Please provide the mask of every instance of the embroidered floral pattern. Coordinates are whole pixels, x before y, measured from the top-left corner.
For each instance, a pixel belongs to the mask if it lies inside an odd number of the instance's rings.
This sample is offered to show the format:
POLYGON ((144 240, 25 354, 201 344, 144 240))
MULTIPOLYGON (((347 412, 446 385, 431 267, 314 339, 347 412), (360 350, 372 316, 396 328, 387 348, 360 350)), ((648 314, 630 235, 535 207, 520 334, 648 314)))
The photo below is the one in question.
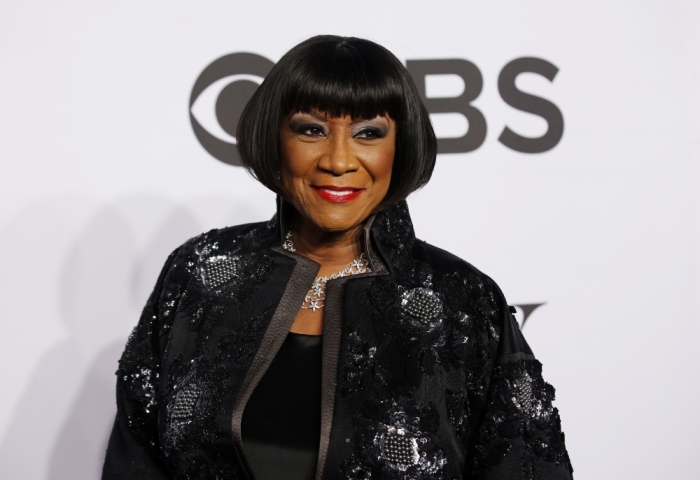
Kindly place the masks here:
POLYGON ((202 279, 204 284, 210 288, 216 289, 226 284, 238 276, 238 258, 228 255, 216 255, 207 258, 203 263, 201 270, 202 279))
POLYGON ((185 265, 193 281, 189 282, 188 289, 182 297, 181 308, 185 310, 190 319, 190 327, 197 330, 203 321, 214 323, 229 304, 242 304, 253 295, 257 286, 267 280, 273 272, 273 255, 265 250, 260 251, 260 244, 265 242, 265 238, 260 236, 260 230, 267 230, 267 226, 257 228, 240 237, 230 240, 228 249, 221 248, 223 241, 215 230, 190 241, 194 245, 185 265))
POLYGON ((346 465, 345 474, 346 478, 370 478, 374 472, 378 478, 394 478, 404 480, 431 480, 441 478, 443 469, 447 462, 442 451, 433 444, 439 423, 439 417, 433 405, 422 408, 412 405, 407 409, 401 405, 407 401, 383 401, 368 404, 365 411, 369 418, 357 420, 359 437, 356 441, 357 452, 353 458, 366 458, 368 463, 350 462, 346 465))
POLYGON ((221 387, 227 376, 227 369, 223 366, 214 364, 201 357, 186 363, 175 361, 171 368, 170 395, 166 408, 167 416, 167 422, 163 438, 164 453, 168 456, 178 453, 176 461, 183 461, 188 457, 184 454, 188 448, 211 442, 211 433, 214 428, 214 417, 225 392, 221 387))
POLYGON ((554 388, 543 380, 541 374, 541 364, 535 360, 523 360, 515 362, 507 362, 497 366, 494 372, 491 400, 486 418, 480 432, 477 453, 475 474, 485 475, 489 469, 500 463, 511 451, 515 442, 524 442, 524 452, 520 458, 524 479, 531 480, 537 478, 536 473, 538 461, 562 466, 570 475, 573 471, 564 443, 564 435, 561 431, 560 421, 557 409, 552 406, 555 393, 554 388))
POLYGON ((366 374, 373 368, 377 349, 377 346, 371 346, 362 340, 357 332, 352 332, 348 335, 347 344, 348 352, 345 361, 345 366, 340 377, 340 387, 339 391, 341 395, 346 395, 358 391, 361 387, 366 374))

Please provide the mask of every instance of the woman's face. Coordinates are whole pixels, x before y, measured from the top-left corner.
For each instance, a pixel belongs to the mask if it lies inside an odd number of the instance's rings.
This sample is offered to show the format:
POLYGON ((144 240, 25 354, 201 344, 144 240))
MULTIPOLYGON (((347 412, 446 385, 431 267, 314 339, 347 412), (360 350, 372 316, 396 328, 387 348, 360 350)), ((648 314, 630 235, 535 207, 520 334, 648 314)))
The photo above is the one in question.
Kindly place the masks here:
POLYGON ((394 158, 396 130, 396 123, 389 116, 379 116, 372 119, 354 119, 350 117, 330 117, 320 112, 294 113, 284 123, 281 130, 281 175, 287 198, 304 218, 323 230, 331 232, 346 231, 363 223, 384 198, 389 188, 394 158))

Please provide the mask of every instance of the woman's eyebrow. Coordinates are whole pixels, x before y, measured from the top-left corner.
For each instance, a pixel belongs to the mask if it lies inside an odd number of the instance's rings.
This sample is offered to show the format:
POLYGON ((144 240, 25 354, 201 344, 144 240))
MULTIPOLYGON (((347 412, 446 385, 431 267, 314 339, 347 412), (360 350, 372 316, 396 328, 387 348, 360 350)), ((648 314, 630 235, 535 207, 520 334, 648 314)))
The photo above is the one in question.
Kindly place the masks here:
POLYGON ((388 123, 388 121, 386 117, 382 116, 375 116, 377 117, 369 118, 360 118, 354 119, 352 120, 352 124, 368 123, 372 123, 375 122, 385 124, 383 123, 388 123))
POLYGON ((327 121, 323 119, 309 114, 304 114, 301 113, 292 115, 287 121, 287 124, 291 127, 300 126, 304 124, 313 123, 321 125, 325 127, 327 126, 327 121))
POLYGON ((311 117, 316 120, 323 122, 327 121, 327 117, 319 113, 311 112, 298 112, 291 116, 291 119, 294 119, 296 117, 311 117))
POLYGON ((390 126, 388 121, 384 120, 380 118, 374 118, 374 119, 352 120, 352 127, 365 126, 371 126, 379 128, 383 130, 385 129, 389 129, 390 126))

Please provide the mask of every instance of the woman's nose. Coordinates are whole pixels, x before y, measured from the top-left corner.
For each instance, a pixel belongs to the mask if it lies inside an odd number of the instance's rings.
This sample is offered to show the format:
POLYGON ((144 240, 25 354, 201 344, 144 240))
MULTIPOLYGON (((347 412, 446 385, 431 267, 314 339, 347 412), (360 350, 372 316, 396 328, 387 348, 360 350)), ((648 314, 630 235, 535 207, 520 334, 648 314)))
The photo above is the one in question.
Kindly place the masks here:
POLYGON ((333 135, 328 138, 328 149, 326 153, 319 164, 319 167, 336 175, 342 175, 348 172, 357 170, 359 163, 354 154, 350 138, 345 135, 333 135))

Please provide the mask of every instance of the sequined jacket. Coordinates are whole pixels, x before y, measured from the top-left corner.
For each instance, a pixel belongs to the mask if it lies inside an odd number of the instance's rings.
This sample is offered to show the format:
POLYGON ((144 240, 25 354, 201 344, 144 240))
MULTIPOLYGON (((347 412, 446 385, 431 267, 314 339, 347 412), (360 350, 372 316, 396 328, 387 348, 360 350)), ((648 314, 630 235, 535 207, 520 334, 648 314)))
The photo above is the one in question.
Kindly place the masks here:
MULTIPOLYGON (((414 480, 445 479, 571 479, 572 472, 557 409, 553 407, 554 389, 541 378, 541 367, 523 338, 500 289, 491 279, 461 259, 415 238, 405 201, 367 220, 364 241, 373 272, 329 281, 324 316, 321 433, 316 479, 391 479, 414 480)), ((210 231, 187 242, 170 255, 119 363, 117 391, 118 413, 106 456, 103 479, 254 479, 241 440, 241 419, 245 405, 281 345, 320 267, 313 261, 282 249, 284 205, 271 221, 210 231)))

